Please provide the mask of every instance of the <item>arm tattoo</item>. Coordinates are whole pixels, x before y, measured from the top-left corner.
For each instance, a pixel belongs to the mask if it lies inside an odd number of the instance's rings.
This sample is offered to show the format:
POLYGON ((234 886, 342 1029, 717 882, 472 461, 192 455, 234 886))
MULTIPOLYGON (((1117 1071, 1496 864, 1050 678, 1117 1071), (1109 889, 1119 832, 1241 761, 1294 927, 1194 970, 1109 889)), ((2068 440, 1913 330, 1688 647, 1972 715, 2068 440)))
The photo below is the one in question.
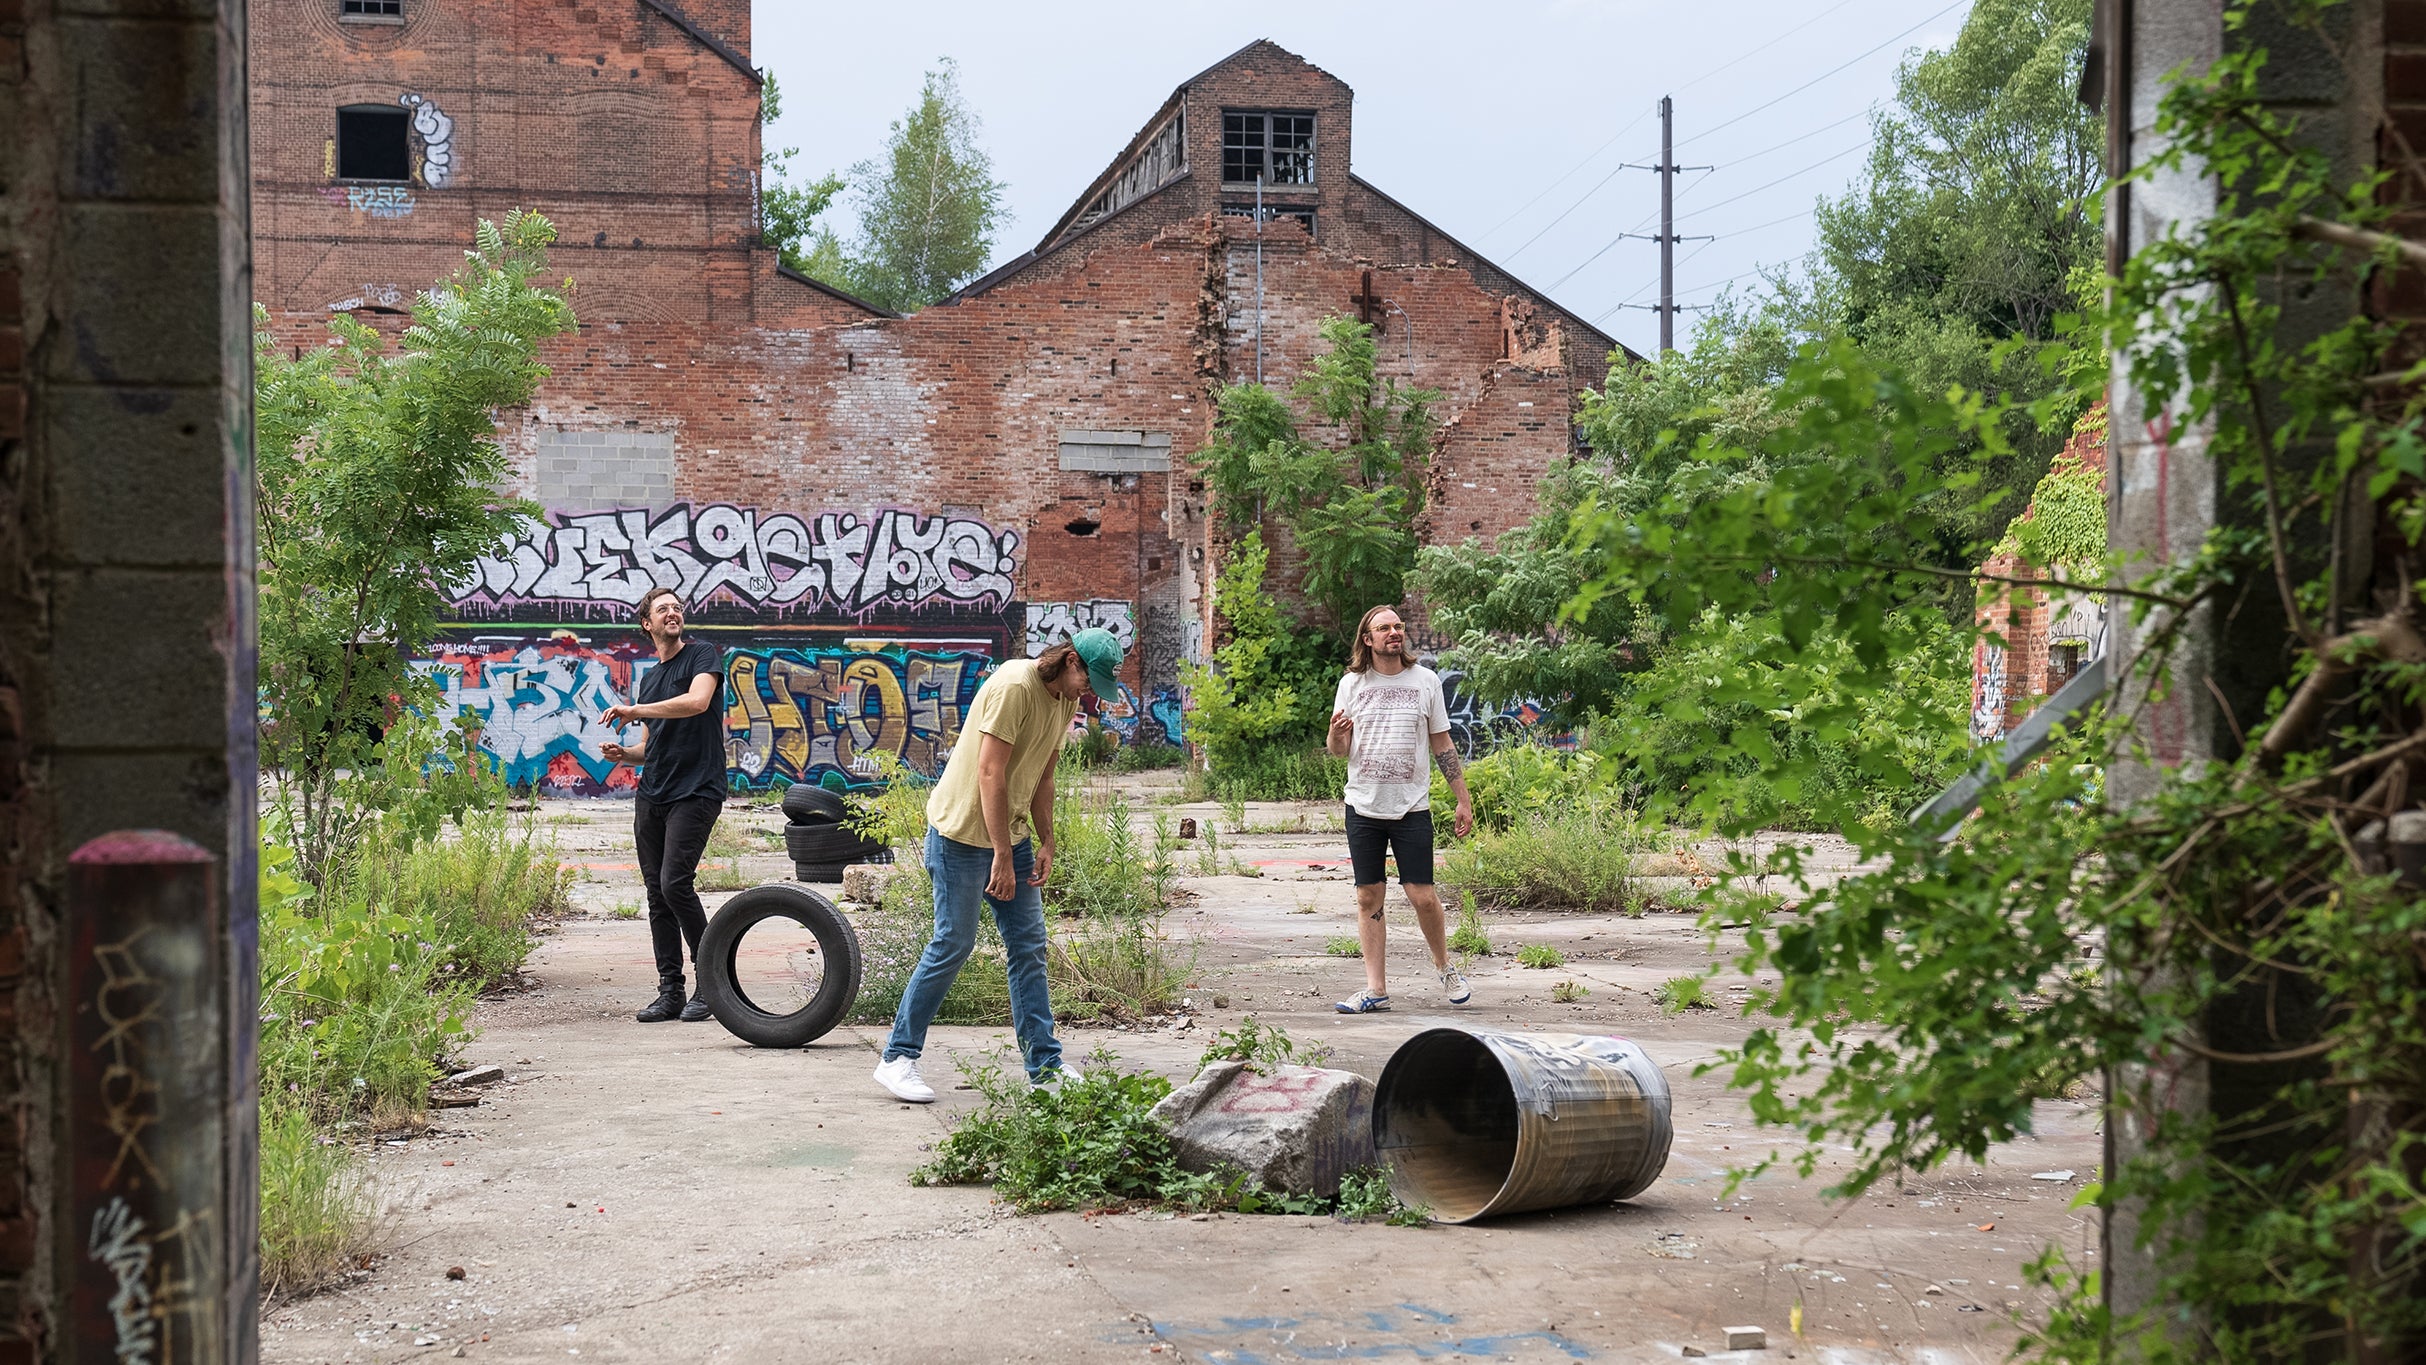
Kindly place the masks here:
POLYGON ((1447 749, 1435 751, 1433 757, 1438 768, 1444 778, 1453 781, 1460 779, 1465 767, 1463 757, 1453 745, 1447 749))

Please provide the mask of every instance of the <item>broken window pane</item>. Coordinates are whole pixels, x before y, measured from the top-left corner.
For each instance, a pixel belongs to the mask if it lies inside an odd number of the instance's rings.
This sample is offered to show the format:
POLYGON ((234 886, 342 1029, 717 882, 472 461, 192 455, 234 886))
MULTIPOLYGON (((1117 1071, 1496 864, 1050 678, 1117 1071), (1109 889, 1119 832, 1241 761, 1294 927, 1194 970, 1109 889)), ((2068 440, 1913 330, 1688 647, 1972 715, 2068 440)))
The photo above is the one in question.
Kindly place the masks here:
POLYGON ((411 179, 412 163, 408 140, 408 112, 402 108, 383 106, 356 106, 338 110, 336 175, 341 179, 402 182, 411 179))
POLYGON ((1305 185, 1313 183, 1314 115, 1258 111, 1225 111, 1223 116, 1222 177, 1225 184, 1251 184, 1260 177, 1268 185, 1305 185))

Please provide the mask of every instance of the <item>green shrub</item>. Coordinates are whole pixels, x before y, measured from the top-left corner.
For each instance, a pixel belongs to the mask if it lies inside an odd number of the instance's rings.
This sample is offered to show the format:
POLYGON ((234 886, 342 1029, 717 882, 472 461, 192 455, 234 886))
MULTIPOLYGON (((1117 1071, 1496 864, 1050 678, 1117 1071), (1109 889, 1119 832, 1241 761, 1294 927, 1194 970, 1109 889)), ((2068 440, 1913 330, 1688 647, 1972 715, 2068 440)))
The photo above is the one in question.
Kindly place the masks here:
POLYGON ((1493 945, 1483 926, 1475 897, 1472 891, 1464 891, 1460 893, 1461 905, 1460 920, 1448 937, 1447 945, 1450 951, 1471 956, 1489 956, 1493 951, 1493 945))
MULTIPOLYGON (((860 1023, 881 1024, 891 1020, 934 928, 933 886, 922 862, 910 862, 888 882, 880 902, 853 915, 853 924, 864 954, 862 984, 850 1017, 860 1023)), ((989 911, 980 913, 977 944, 939 1006, 934 1022, 962 1025, 998 1026, 1010 1023, 1006 955, 989 911)))
POLYGON ((571 873, 560 864, 552 844, 536 839, 537 825, 529 814, 518 815, 499 804, 466 811, 452 836, 423 837, 385 822, 372 825, 360 846, 332 871, 320 900, 357 901, 429 926, 422 938, 440 955, 434 973, 483 990, 515 974, 535 944, 534 923, 568 912, 571 873))
POLYGON ((1273 745, 1251 748, 1231 763, 1212 767, 1212 786, 1224 802, 1324 800, 1340 800, 1347 781, 1347 759, 1322 750, 1273 745))
POLYGON ((1672 1013, 1692 1009, 1710 1009, 1715 1007, 1706 996, 1706 977, 1696 974, 1687 974, 1673 977, 1664 982, 1658 992, 1658 998, 1663 1008, 1672 1013))
MULTIPOLYGON (((1099 1052, 1089 1059, 1082 1080, 1032 1087, 1023 1075, 985 1063, 963 1063, 961 1073, 984 1099, 981 1108, 958 1121, 927 1163, 910 1173, 912 1185, 991 1184, 1000 1200, 1022 1213, 1135 1204, 1248 1213, 1338 1214, 1345 1217, 1421 1224, 1426 1213, 1399 1205, 1376 1170, 1351 1173, 1336 1196, 1283 1194, 1261 1190, 1242 1175, 1190 1173, 1177 1166, 1169 1135, 1149 1114, 1173 1087, 1160 1076, 1121 1071, 1112 1056, 1099 1052)), ((1289 1053, 1288 1042, 1273 1029, 1249 1051, 1289 1053)))
POLYGON ((1524 968, 1543 969, 1555 968, 1564 964, 1565 960, 1562 952, 1553 945, 1542 943, 1525 944, 1517 953, 1517 960, 1524 968))
POLYGON ((1158 915, 1169 902, 1177 872, 1171 860, 1178 844, 1167 814, 1156 814, 1154 840, 1143 848, 1131 821, 1135 808, 1117 791, 1092 787, 1084 773, 1066 767, 1057 770, 1055 804, 1056 855, 1043 893, 1047 908, 1068 915, 1158 915))
MULTIPOLYGON (((1582 801, 1603 800, 1604 764, 1597 754, 1587 751, 1562 751, 1541 743, 1522 743, 1499 749, 1467 763, 1465 773, 1478 829, 1505 830, 1527 817, 1554 813, 1582 801)), ((1453 810, 1454 794, 1436 769, 1431 778, 1431 806, 1437 812, 1453 810)))
POLYGON ((1280 1026, 1262 1026, 1251 1014, 1243 1019, 1240 1028, 1217 1033, 1200 1056, 1196 1065, 1198 1071, 1223 1061, 1242 1061, 1257 1071, 1266 1073, 1285 1065, 1320 1066, 1329 1059, 1332 1049, 1326 1043, 1300 1047, 1280 1026))
POLYGON ((1549 908, 1639 914, 1641 907, 1630 892, 1630 880, 1644 837, 1628 813, 1607 802, 1577 801, 1556 810, 1525 815, 1503 830, 1478 828, 1470 838, 1449 848, 1443 859, 1440 879, 1498 908, 1549 908))
POLYGON ((262 1289, 267 1298, 308 1289, 340 1272, 369 1245, 374 1223, 373 1206, 359 1159, 346 1144, 323 1140, 305 1108, 267 1095, 261 1104, 258 1149, 260 1184, 260 1246, 262 1289))
POLYGON ((1186 762, 1187 754, 1183 747, 1152 740, 1138 740, 1121 747, 1110 765, 1115 772, 1157 770, 1179 767, 1186 762))

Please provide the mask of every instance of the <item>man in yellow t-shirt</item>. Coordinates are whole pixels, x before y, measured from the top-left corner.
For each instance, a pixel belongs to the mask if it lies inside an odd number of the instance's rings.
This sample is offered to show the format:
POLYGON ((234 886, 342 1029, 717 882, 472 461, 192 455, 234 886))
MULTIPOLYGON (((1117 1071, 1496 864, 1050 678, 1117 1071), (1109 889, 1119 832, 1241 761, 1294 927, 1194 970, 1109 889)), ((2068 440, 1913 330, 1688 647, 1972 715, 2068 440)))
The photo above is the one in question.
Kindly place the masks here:
POLYGON ((1040 896, 1054 857, 1052 774, 1083 693, 1117 698, 1115 675, 1125 653, 1111 632, 1089 628, 1046 650, 1038 659, 1012 661, 995 670, 975 696, 961 736, 929 801, 925 863, 934 888, 934 932, 904 991, 875 1080, 897 1098, 916 1103, 932 1102, 936 1094, 918 1072, 925 1034, 942 1000, 976 943, 981 902, 992 909, 1006 952, 1013 1023, 1028 1074, 1034 1083, 1076 1077, 1061 1061, 1046 977, 1048 939, 1040 896))

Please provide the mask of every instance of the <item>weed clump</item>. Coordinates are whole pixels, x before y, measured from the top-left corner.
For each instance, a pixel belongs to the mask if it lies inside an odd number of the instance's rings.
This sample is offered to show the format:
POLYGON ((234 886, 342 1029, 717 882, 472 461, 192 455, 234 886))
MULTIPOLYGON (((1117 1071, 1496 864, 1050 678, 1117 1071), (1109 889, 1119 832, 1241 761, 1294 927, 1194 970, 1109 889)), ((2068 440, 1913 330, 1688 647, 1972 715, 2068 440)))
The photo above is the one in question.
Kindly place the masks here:
POLYGON ((1468 839, 1449 848, 1443 861, 1441 879, 1499 908, 1532 908, 1640 914, 1643 907, 1630 888, 1638 853, 1647 840, 1628 812, 1607 802, 1579 801, 1552 810, 1519 815, 1504 829, 1478 827, 1468 839))
POLYGON ((1453 952, 1475 957, 1490 956, 1493 951, 1493 945, 1483 926, 1474 893, 1469 890, 1461 893, 1462 908, 1459 921, 1448 937, 1447 946, 1453 952))
MULTIPOLYGON (((1152 1074, 1121 1071, 1110 1053, 1096 1052, 1081 1079, 1038 1087, 992 1063, 962 1064, 961 1073, 985 1101, 980 1109, 962 1119, 936 1147, 933 1159, 910 1173, 912 1185, 991 1184, 1000 1199, 1021 1213, 1128 1206, 1248 1213, 1329 1214, 1351 1220, 1413 1225, 1429 1222, 1427 1211, 1398 1204, 1378 1169, 1350 1173, 1336 1196, 1302 1195, 1266 1190, 1238 1171, 1190 1172, 1179 1167, 1169 1133, 1151 1118, 1151 1109, 1173 1089, 1168 1081, 1152 1074)), ((1295 1051, 1281 1031, 1251 1028, 1232 1045, 1267 1057, 1295 1051)))
POLYGON ((1659 987, 1658 998, 1663 1008, 1669 1012, 1676 1013, 1689 1009, 1712 1009, 1716 1007, 1707 997, 1706 978, 1696 974, 1686 974, 1670 978, 1659 987))
POLYGON ((1522 967, 1537 969, 1549 969, 1564 965, 1565 959, 1563 953, 1553 945, 1541 943, 1526 944, 1518 951, 1517 960, 1522 967))
POLYGON ((1571 979, 1560 981, 1554 984, 1551 991, 1551 1000, 1560 1003, 1575 1003, 1581 1001, 1590 995, 1589 989, 1579 982, 1571 979))
POLYGON ((1345 958, 1361 958, 1361 945, 1359 940, 1352 936, 1333 936, 1326 941, 1324 949, 1326 955, 1345 958))

